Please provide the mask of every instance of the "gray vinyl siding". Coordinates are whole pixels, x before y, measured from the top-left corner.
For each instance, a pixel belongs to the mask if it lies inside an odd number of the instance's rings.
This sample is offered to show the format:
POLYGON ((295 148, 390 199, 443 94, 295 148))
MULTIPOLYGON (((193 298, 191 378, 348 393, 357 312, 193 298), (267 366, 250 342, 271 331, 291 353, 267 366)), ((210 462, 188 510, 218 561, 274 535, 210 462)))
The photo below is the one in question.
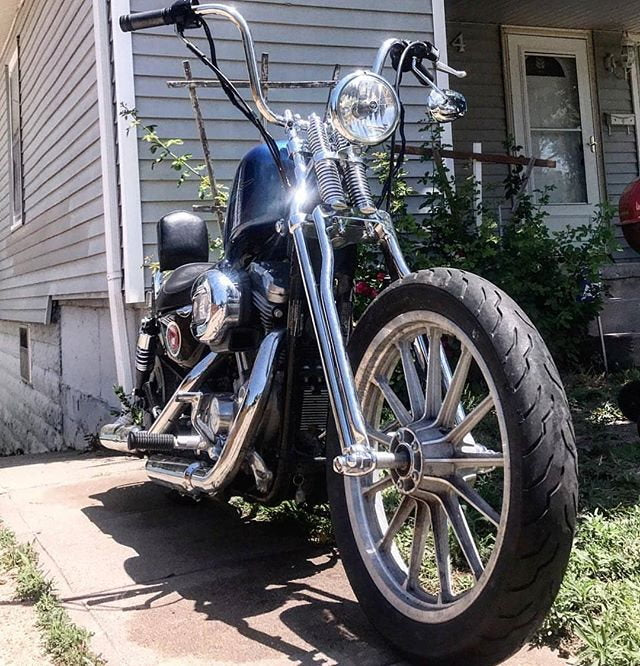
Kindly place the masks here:
POLYGON ((11 58, 17 34, 20 38, 22 137, 25 224, 10 232, 7 98, 3 76, 0 98, 0 133, 3 138, 0 160, 0 319, 46 323, 49 299, 103 295, 106 291, 100 155, 92 13, 92 3, 81 0, 49 0, 25 3, 21 9, 8 47, 2 57, 2 68, 11 58))
MULTIPOLYGON (((595 59, 597 71, 599 102, 602 118, 602 143, 604 162, 604 176, 609 202, 617 207, 620 196, 628 184, 639 177, 637 133, 635 129, 628 133, 625 128, 613 128, 610 135, 606 122, 605 113, 634 113, 631 85, 628 79, 620 78, 606 71, 604 64, 606 55, 620 50, 620 33, 612 32, 595 32, 594 37, 595 59)), ((638 261, 638 254, 629 248, 622 234, 620 227, 616 225, 616 234, 623 251, 617 254, 617 261, 638 261)))
MULTIPOLYGON (((508 134, 503 70, 500 26, 449 22, 447 26, 447 33, 450 43, 460 33, 464 35, 465 51, 461 54, 455 46, 449 45, 449 60, 453 67, 467 70, 468 78, 451 80, 452 85, 466 96, 468 103, 468 112, 465 117, 455 122, 453 128, 454 145, 457 150, 471 153, 473 142, 481 142, 483 153, 504 154, 508 134)), ((483 164, 483 195, 485 203, 493 210, 501 203, 504 195, 503 182, 508 174, 508 166, 497 164, 483 164)), ((456 176, 467 177, 472 174, 470 161, 458 160, 456 164, 456 176)))
MULTIPOLYGON (((257 58, 264 51, 270 55, 270 78, 276 80, 331 79, 334 65, 341 64, 343 73, 371 66, 378 46, 389 36, 405 37, 409 39, 434 39, 429 0, 402 0, 391 5, 381 0, 330 0, 323 2, 290 2, 283 0, 273 0, 269 2, 239 2, 234 5, 247 19, 256 42, 257 58)), ((136 103, 141 119, 146 123, 157 124, 160 136, 185 138, 183 152, 200 155, 200 148, 186 89, 168 89, 165 80, 183 78, 182 62, 189 54, 170 29, 133 34, 136 103)), ((218 178, 229 186, 240 157, 259 140, 256 130, 231 105, 219 90, 199 89, 202 100, 218 178)), ((189 208, 195 199, 195 186, 191 183, 176 189, 175 172, 163 167, 152 168, 152 157, 143 143, 140 147, 140 169, 145 256, 155 255, 155 223, 162 214, 177 207, 189 208)), ((213 25, 219 63, 229 77, 247 79, 237 30, 230 23, 216 20, 213 25)), ((303 115, 313 111, 323 114, 328 90, 270 90, 269 101, 278 111, 288 107, 303 115)), ((412 85, 405 90, 409 141, 419 141, 416 122, 423 117, 426 94, 423 88, 412 85)), ((133 0, 132 10, 142 11, 156 6, 155 0, 133 0)), ((193 75, 210 77, 207 71, 197 62, 192 60, 193 75)), ((282 129, 271 126, 275 139, 283 138, 282 129)), ((415 176, 420 172, 420 166, 416 163, 412 168, 415 176)))

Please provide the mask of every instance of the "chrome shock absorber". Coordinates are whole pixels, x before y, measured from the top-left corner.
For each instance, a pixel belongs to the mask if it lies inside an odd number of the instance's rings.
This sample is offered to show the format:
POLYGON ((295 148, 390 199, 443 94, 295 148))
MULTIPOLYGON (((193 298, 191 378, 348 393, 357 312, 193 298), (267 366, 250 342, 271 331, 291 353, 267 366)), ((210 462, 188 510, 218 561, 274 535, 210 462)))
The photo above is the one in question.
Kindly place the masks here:
POLYGON ((313 154, 314 166, 321 198, 324 204, 329 206, 335 210, 343 210, 348 208, 345 198, 340 175, 336 162, 336 156, 330 144, 326 128, 321 120, 316 114, 312 114, 309 119, 309 125, 307 139, 310 152, 313 154))
POLYGON ((366 166, 361 158, 357 155, 349 142, 343 137, 336 133, 336 141, 338 152, 343 154, 345 158, 341 163, 345 178, 350 199, 353 205, 362 213, 368 215, 374 213, 377 209, 374 202, 366 172, 366 166))

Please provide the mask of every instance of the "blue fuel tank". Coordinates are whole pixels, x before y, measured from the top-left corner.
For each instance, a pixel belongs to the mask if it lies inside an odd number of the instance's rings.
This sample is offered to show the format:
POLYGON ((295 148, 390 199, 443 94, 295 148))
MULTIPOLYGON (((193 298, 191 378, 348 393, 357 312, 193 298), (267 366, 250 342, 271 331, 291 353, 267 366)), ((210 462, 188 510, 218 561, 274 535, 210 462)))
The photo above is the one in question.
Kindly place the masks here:
MULTIPOLYGON (((245 264, 254 259, 273 260, 285 259, 286 254, 286 239, 275 233, 275 225, 278 220, 287 220, 291 195, 286 191, 272 156, 264 143, 251 149, 242 159, 238 167, 229 200, 224 236, 225 257, 231 262, 245 264)), ((289 157, 285 142, 278 142, 278 147, 290 180, 294 183, 294 173, 293 162, 289 157)))

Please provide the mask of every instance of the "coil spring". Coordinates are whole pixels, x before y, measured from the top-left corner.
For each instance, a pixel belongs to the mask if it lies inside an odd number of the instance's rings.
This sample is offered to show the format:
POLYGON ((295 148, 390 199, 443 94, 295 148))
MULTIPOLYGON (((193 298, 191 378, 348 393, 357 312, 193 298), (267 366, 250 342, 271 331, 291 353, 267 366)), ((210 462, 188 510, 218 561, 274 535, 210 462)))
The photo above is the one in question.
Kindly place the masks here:
POLYGON ((148 372, 152 370, 153 366, 154 359, 154 355, 152 350, 144 350, 138 348, 136 351, 136 358, 135 365, 136 369, 142 372, 148 372))
MULTIPOLYGON (((314 166, 321 198, 324 203, 336 210, 347 209, 339 171, 336 162, 330 159, 321 159, 314 161, 314 166)), ((320 152, 332 152, 325 126, 316 114, 312 114, 309 120, 308 139, 309 150, 315 155, 320 152)))
POLYGON ((149 372, 152 370, 154 363, 155 351, 153 341, 154 343, 154 338, 147 333, 141 332, 138 339, 136 350, 135 366, 137 370, 143 373, 149 372))
POLYGON ((373 214, 377 209, 374 202, 366 172, 366 165, 361 161, 357 160, 349 143, 343 136, 338 136, 336 140, 338 151, 348 150, 349 161, 342 162, 342 166, 344 173, 350 199, 353 205, 360 211, 365 214, 373 214))

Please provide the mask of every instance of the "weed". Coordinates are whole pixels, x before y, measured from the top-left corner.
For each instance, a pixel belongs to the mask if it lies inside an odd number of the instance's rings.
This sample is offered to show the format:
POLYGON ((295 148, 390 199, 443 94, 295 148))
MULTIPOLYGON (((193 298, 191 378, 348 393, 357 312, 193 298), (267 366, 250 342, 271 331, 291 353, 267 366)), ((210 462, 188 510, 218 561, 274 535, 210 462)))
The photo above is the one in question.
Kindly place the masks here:
POLYGON ((105 663, 102 659, 92 653, 89 644, 91 633, 79 627, 72 622, 66 610, 62 608, 53 588, 53 583, 45 577, 39 565, 37 553, 31 544, 19 544, 14 534, 0 524, 0 568, 13 574, 16 584, 16 596, 18 600, 33 603, 37 614, 37 625, 40 631, 45 651, 51 656, 55 663, 64 666, 97 666, 105 663))

